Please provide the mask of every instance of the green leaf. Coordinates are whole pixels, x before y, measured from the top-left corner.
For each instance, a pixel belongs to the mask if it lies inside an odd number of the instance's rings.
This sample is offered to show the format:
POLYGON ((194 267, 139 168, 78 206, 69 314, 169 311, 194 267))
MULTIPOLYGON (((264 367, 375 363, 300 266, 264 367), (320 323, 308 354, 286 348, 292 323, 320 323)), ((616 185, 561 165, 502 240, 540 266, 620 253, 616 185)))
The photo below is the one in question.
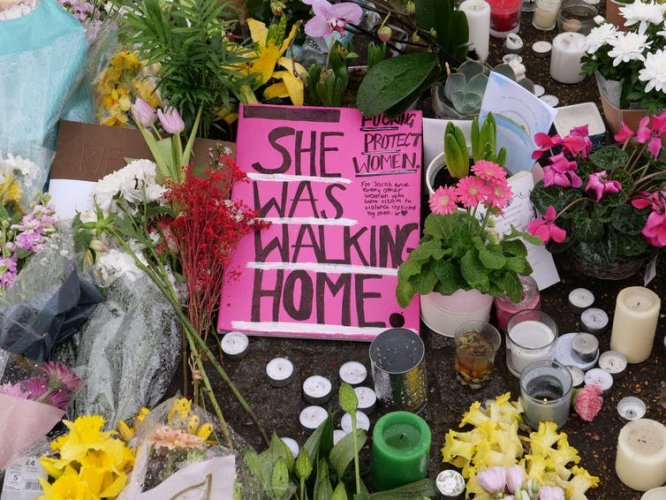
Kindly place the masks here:
POLYGON ((429 77, 436 66, 437 59, 433 53, 414 53, 383 60, 370 69, 359 87, 357 95, 357 105, 365 116, 374 116, 384 112, 414 92, 429 77))
POLYGON ((515 272, 505 272, 502 282, 503 283, 504 293, 509 296, 512 301, 517 303, 521 300, 523 288, 520 280, 515 272))
POLYGON ((317 500, 333 500, 334 496, 334 492, 330 481, 328 464, 325 459, 321 458, 318 463, 317 470, 317 476, 315 484, 313 497, 317 500))
POLYGON ((326 441, 322 437, 330 432, 332 441, 332 421, 330 413, 327 418, 310 436, 303 445, 303 447, 307 452, 310 457, 317 457, 322 441, 326 441))
POLYGON ((612 237, 617 243, 618 257, 629 259, 633 259, 646 256, 652 248, 643 237, 632 236, 616 232, 613 232, 612 237))
POLYGON ((589 159, 600 169, 610 171, 626 166, 628 164, 629 158, 628 154, 623 150, 616 146, 606 146, 590 154, 589 159))
MULTIPOLYGON (((330 455, 329 460, 337 475, 341 477, 348 466, 354 458, 355 451, 354 449, 353 434, 349 433, 340 440, 333 448, 330 455)), ((357 428, 357 433, 358 443, 356 451, 360 452, 367 439, 366 431, 357 428)))
POLYGON ((432 292, 437 283, 438 279, 436 272, 437 263, 432 261, 426 263, 422 268, 421 273, 410 278, 409 281, 414 290, 417 294, 424 295, 432 292))
POLYGON ((434 481, 430 479, 424 479, 390 490, 374 493, 370 495, 370 500, 410 500, 422 497, 434 497, 439 494, 434 481))
POLYGON ((488 292, 489 286, 489 278, 484 269, 482 264, 479 259, 476 249, 469 249, 461 259, 461 273, 470 286, 484 293, 488 292))
POLYGON ((284 459, 288 469, 290 472, 293 471, 294 465, 294 459, 292 454, 288 446, 277 436, 274 432, 271 439, 270 450, 274 457, 284 459))
POLYGON ((509 240, 505 239, 501 241, 500 245, 504 254, 519 257, 527 257, 527 250, 523 242, 517 239, 509 240))
POLYGON ((346 412, 350 414, 354 414, 357 410, 358 406, 358 399, 356 394, 353 388, 348 384, 343 382, 340 387, 339 394, 339 403, 342 409, 346 412))
POLYGON ((605 231, 604 225, 597 219, 583 211, 577 211, 574 216, 573 221, 573 231, 578 241, 587 242, 597 241, 604 237, 605 231))
POLYGON ((479 250, 479 259, 486 268, 495 270, 503 268, 506 263, 506 257, 502 254, 502 250, 499 245, 495 245, 490 248, 486 247, 479 250))
POLYGON ((458 224, 460 224, 460 218, 455 214, 451 216, 445 216, 432 213, 426 217, 424 225, 424 234, 429 235, 439 240, 448 241, 453 235, 458 224))
POLYGON ((465 282, 458 266, 449 260, 444 262, 440 263, 435 267, 435 271, 438 281, 434 289, 437 292, 443 295, 449 295, 454 293, 459 289, 464 288, 465 282))
POLYGON ((311 474, 313 469, 311 460, 308 452, 305 448, 301 448, 300 452, 295 462, 294 470, 297 478, 302 479, 308 479, 311 474))
POLYGON ((274 496, 274 497, 281 498, 286 495, 289 488, 289 473, 286 462, 281 458, 274 464, 271 480, 271 490, 274 496))
POLYGON ((407 279, 399 279, 396 289, 396 297, 400 306, 404 308, 408 306, 411 302, 415 294, 415 292, 412 286, 407 279))
POLYGON ((563 189, 557 186, 544 187, 543 181, 539 181, 531 193, 530 198, 535 207, 539 213, 545 213, 551 204, 557 213, 558 213, 567 205, 575 199, 580 197, 580 192, 575 189, 563 189))
POLYGON ((644 210, 638 210, 629 205, 621 205, 613 210, 611 216, 613 228, 622 233, 628 235, 639 235, 644 227, 650 211, 646 209, 644 210))
POLYGON ((344 483, 340 482, 339 482, 336 487, 333 494, 332 500, 348 500, 348 498, 345 487, 344 483))
POLYGON ((527 274, 531 268, 528 262, 525 257, 510 257, 506 259, 506 269, 514 273, 523 274, 527 274))

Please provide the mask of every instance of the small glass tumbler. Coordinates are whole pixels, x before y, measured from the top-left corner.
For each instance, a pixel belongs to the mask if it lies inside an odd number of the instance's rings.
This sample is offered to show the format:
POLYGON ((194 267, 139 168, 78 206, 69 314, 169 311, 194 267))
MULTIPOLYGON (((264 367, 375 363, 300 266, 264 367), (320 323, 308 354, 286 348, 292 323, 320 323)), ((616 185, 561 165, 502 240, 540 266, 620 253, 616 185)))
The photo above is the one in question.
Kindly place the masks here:
POLYGON ((541 301, 538 285, 536 281, 530 276, 520 276, 522 288, 521 300, 515 304, 507 295, 495 298, 495 305, 498 329, 502 332, 506 332, 507 325, 508 321, 512 315, 522 310, 531 309, 540 309, 541 301))
POLYGON ((556 25, 559 11, 561 6, 561 0, 536 0, 536 8, 533 17, 533 26, 540 30, 548 31, 554 29, 556 25))
POLYGON ((489 378, 494 366, 494 359, 501 342, 501 335, 495 327, 484 321, 468 321, 460 326, 453 335, 456 348, 455 361, 455 368, 459 382, 474 389, 480 388, 489 378))
POLYGON ((598 5, 587 0, 564 0, 558 16, 558 29, 561 33, 565 31, 572 32, 577 32, 585 35, 589 34, 592 28, 596 26, 594 18, 599 14, 598 5))
POLYGON ((539 422, 552 421, 560 428, 565 424, 569 416, 573 384, 570 371, 565 367, 554 361, 548 360, 532 362, 523 371, 520 378, 521 401, 524 411, 524 418, 527 424, 534 429, 538 428, 539 422))
POLYGON ((490 34, 495 37, 500 38, 506 38, 507 34, 519 32, 522 0, 488 0, 491 9, 490 18, 490 34))
POLYGON ((546 360, 553 360, 555 356, 556 343, 558 335, 557 325, 551 316, 540 310, 523 310, 512 316, 507 324, 506 359, 508 368, 514 376, 519 377, 526 366, 535 361, 546 360))

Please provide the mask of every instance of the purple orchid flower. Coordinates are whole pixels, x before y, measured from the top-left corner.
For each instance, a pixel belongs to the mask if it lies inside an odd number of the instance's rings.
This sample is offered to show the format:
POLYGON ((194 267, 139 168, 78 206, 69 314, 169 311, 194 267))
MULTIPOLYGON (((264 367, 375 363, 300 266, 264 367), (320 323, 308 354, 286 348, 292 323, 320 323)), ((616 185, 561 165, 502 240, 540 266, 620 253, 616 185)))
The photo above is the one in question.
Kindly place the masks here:
POLYGON ((361 7, 355 3, 347 2, 332 4, 325 0, 313 0, 312 5, 315 16, 306 23, 305 28, 306 34, 312 37, 326 37, 331 36, 335 30, 340 34, 344 34, 346 23, 359 24, 363 12, 361 7))

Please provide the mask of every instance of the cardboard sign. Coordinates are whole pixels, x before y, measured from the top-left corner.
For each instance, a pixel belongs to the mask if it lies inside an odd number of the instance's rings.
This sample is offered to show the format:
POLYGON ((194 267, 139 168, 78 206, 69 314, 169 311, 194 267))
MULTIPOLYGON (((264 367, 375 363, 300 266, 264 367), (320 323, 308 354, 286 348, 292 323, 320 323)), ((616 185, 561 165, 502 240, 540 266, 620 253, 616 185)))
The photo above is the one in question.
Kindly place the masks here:
POLYGON ((251 334, 368 341, 389 327, 400 326, 419 331, 418 299, 405 309, 399 307, 395 294, 398 267, 419 241, 420 190, 422 173, 422 122, 420 112, 409 111, 393 120, 384 117, 364 118, 356 109, 287 107, 259 105, 242 107, 238 126, 237 161, 251 180, 235 187, 232 196, 258 211, 260 217, 272 223, 271 227, 242 238, 225 275, 218 326, 219 331, 238 330, 251 334))

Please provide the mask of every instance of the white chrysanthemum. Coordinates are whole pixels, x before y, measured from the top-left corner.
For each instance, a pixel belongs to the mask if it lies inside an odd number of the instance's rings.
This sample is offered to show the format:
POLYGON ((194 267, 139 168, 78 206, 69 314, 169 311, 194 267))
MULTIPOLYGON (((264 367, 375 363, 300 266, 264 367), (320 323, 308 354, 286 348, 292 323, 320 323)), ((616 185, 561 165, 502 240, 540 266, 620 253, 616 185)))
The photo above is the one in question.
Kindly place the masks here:
POLYGON ((98 254, 95 263, 95 269, 99 274, 102 281, 105 285, 109 285, 118 278, 122 278, 127 280, 132 283, 142 276, 143 271, 138 268, 130 255, 120 250, 111 248, 106 252, 98 254))
POLYGON ((606 23, 592 29, 590 33, 587 36, 585 42, 585 48, 588 54, 594 54, 603 46, 610 43, 617 37, 617 31, 614 25, 606 23))
POLYGON ((106 213, 112 212, 117 209, 116 197, 120 196, 129 203, 134 204, 141 203, 145 198, 147 202, 158 201, 162 199, 165 189, 156 182, 156 166, 154 162, 147 160, 135 160, 122 169, 106 176, 96 183, 92 196, 99 207, 106 213))
POLYGON ((11 174, 22 178, 29 183, 35 180, 39 172, 39 167, 33 162, 20 156, 16 156, 9 154, 4 158, 0 153, 0 172, 3 175, 11 174))
POLYGON ((648 53, 645 60, 644 69, 639 70, 639 80, 646 82, 645 91, 649 92, 654 89, 660 92, 666 92, 666 50, 660 49, 653 53, 648 53))
POLYGON ((619 32, 613 40, 609 41, 609 45, 613 47, 611 51, 607 54, 613 58, 613 66, 617 66, 622 62, 628 62, 632 60, 645 60, 643 53, 650 48, 651 44, 648 40, 647 35, 630 32, 619 32))
POLYGON ((633 4, 627 5, 619 9, 625 20, 625 26, 630 26, 639 23, 639 33, 643 35, 650 24, 657 25, 663 23, 666 5, 653 2, 649 3, 644 3, 640 0, 636 0, 633 4))

